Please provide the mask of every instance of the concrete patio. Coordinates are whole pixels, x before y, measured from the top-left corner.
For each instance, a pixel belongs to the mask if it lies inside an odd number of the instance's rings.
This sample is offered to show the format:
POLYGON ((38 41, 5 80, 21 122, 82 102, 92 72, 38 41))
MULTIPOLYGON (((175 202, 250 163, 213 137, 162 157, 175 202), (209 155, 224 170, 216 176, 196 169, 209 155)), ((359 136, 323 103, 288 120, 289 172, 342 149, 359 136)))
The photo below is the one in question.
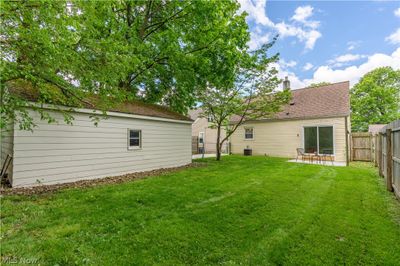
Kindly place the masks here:
MULTIPOLYGON (((216 154, 204 154, 204 156, 203 158, 203 154, 194 154, 193 156, 192 154, 192 159, 195 159, 208 158, 216 157, 216 154)), ((225 156, 229 154, 221 154, 221 156, 225 156)))
POLYGON ((292 160, 288 160, 288 162, 300 163, 307 164, 324 165, 325 166, 346 166, 346 164, 345 162, 341 162, 321 161, 323 162, 315 161, 305 161, 301 160, 291 159, 292 160))

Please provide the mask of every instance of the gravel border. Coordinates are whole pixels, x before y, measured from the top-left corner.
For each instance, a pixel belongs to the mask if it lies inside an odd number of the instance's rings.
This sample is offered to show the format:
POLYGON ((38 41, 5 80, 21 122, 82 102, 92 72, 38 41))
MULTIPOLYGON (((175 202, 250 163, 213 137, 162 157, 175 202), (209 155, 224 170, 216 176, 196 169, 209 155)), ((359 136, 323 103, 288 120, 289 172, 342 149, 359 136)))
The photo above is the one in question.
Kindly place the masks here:
POLYGON ((197 167, 203 167, 207 165, 206 163, 194 162, 183 166, 168 168, 163 168, 149 171, 139 172, 132 173, 118 176, 114 176, 102 178, 95 179, 83 180, 73 182, 57 184, 49 185, 40 185, 29 187, 6 188, 2 187, 0 189, 0 196, 9 195, 27 195, 25 196, 33 195, 46 194, 56 192, 60 190, 66 189, 77 188, 88 188, 97 186, 101 185, 125 183, 133 180, 137 180, 146 178, 154 176, 164 175, 172 173, 186 169, 197 167))

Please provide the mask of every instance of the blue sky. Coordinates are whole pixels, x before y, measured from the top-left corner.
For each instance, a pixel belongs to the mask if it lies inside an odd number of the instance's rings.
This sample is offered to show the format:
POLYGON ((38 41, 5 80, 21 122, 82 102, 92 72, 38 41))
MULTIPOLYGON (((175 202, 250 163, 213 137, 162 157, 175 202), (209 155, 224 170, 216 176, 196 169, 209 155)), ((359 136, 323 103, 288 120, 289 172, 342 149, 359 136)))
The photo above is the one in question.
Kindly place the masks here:
POLYGON ((319 82, 323 81, 336 82, 349 80, 353 86, 362 75, 377 67, 389 65, 396 69, 400 69, 400 1, 277 1, 255 0, 239 0, 241 11, 245 11, 249 14, 247 18, 251 33, 250 48, 256 48, 268 41, 276 34, 281 35, 271 51, 280 53, 281 60, 276 67, 280 70, 280 77, 289 76, 293 89, 306 86, 313 82, 319 82))

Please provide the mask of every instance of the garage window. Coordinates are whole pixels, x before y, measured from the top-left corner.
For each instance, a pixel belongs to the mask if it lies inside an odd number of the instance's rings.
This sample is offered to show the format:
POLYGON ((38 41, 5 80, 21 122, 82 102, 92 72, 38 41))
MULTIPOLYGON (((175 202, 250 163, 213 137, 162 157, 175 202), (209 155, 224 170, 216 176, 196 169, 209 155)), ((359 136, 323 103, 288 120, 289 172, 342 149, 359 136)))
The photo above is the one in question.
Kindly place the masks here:
POLYGON ((141 147, 141 134, 142 136, 141 130, 133 129, 128 129, 128 148, 131 149, 140 149, 141 147))

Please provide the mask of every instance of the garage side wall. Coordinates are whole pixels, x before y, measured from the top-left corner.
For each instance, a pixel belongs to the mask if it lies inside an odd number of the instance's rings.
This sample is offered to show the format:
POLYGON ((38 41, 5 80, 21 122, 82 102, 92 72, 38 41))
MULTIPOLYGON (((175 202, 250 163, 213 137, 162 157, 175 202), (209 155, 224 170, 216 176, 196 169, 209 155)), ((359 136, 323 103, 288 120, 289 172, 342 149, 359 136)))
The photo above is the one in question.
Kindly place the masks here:
POLYGON ((13 187, 30 186, 40 184, 49 184, 71 182, 79 180, 121 175, 128 173, 180 166, 191 163, 191 123, 179 123, 111 116, 104 120, 100 120, 97 128, 87 113, 74 113, 73 125, 65 124, 61 115, 57 113, 51 114, 58 119, 58 124, 49 124, 45 121, 41 121, 38 114, 34 111, 30 111, 37 126, 33 132, 16 130, 14 145, 14 170, 13 187), (128 149, 128 129, 136 129, 142 131, 142 148, 135 150, 128 149))
POLYGON ((232 153, 239 154, 243 154, 243 148, 250 147, 255 155, 262 155, 266 154, 272 156, 292 158, 296 158, 296 148, 302 148, 304 133, 303 128, 307 126, 333 126, 335 161, 346 162, 346 146, 345 123, 344 117, 339 117, 337 118, 329 118, 317 119, 262 122, 247 123, 237 129, 231 138, 231 143, 232 153), (244 140, 244 134, 246 126, 254 129, 254 140, 244 140))

